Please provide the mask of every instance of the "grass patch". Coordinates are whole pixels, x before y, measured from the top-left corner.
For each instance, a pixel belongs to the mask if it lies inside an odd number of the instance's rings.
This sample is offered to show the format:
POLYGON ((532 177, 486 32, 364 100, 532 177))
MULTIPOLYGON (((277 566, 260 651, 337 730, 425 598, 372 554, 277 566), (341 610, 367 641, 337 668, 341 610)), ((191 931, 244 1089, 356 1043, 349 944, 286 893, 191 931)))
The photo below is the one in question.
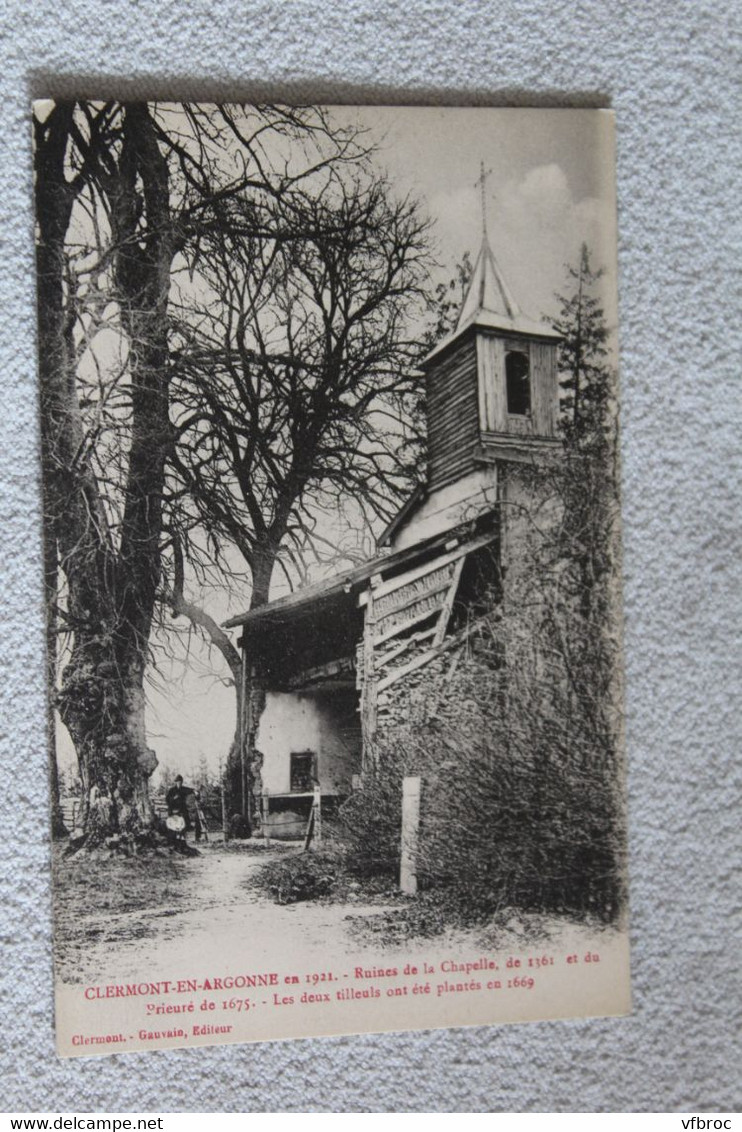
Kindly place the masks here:
POLYGON ((336 841, 328 841, 308 851, 293 851, 283 859, 270 861, 245 882, 248 888, 257 888, 280 904, 289 904, 315 900, 337 903, 373 902, 400 898, 398 891, 390 886, 390 879, 386 877, 360 875, 350 867, 343 847, 336 841))
POLYGON ((53 872, 55 963, 58 976, 65 982, 81 983, 88 959, 88 946, 96 942, 110 944, 154 936, 159 930, 157 922, 163 916, 176 914, 186 899, 186 883, 189 871, 189 860, 173 854, 125 857, 103 850, 64 856, 64 845, 55 845, 53 849, 53 872))
POLYGON ((385 909, 374 915, 349 916, 351 933, 359 944, 402 945, 421 939, 432 939, 448 931, 474 931, 478 942, 483 946, 498 948, 507 937, 517 936, 519 945, 545 942, 549 935, 549 918, 541 915, 520 913, 511 908, 473 908, 461 894, 449 887, 422 892, 413 897, 400 897, 396 907, 385 909))
POLYGON ((198 847, 200 851, 207 853, 211 850, 218 850, 220 854, 252 856, 259 856, 269 853, 274 854, 278 852, 284 852, 289 853, 295 850, 295 846, 288 842, 272 841, 268 845, 262 837, 252 839, 233 839, 226 841, 215 841, 207 843, 199 843, 198 847))
POLYGON ((554 932, 563 929, 565 924, 587 927, 594 933, 612 930, 598 917, 589 917, 562 909, 553 914, 521 909, 501 903, 498 889, 481 882, 462 887, 450 884, 424 890, 411 897, 400 893, 395 880, 388 875, 370 875, 358 866, 358 861, 339 840, 329 840, 306 852, 293 849, 290 856, 268 862, 244 882, 246 887, 258 890, 280 904, 294 904, 309 901, 327 904, 344 904, 347 908, 345 921, 354 940, 360 946, 403 946, 420 940, 436 938, 447 932, 471 932, 478 945, 490 949, 546 945, 554 932), (379 905, 378 911, 369 911, 368 905, 379 905))
POLYGON ((102 914, 140 911, 167 903, 170 907, 181 899, 181 890, 188 873, 189 865, 185 859, 168 853, 143 856, 123 857, 101 850, 64 857, 62 848, 55 846, 53 864, 55 908, 58 923, 77 919, 86 913, 102 914))

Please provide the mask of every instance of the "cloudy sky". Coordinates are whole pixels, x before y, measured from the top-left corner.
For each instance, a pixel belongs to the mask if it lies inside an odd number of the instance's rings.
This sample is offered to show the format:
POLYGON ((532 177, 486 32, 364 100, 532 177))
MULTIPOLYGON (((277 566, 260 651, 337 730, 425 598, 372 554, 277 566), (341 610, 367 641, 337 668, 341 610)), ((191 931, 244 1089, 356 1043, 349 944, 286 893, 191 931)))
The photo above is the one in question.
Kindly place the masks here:
MULTIPOLYGON (((377 162, 388 174, 399 195, 418 197, 433 223, 439 279, 448 280, 467 249, 475 258, 481 241, 480 161, 489 173, 485 192, 489 240, 516 300, 526 314, 536 319, 556 313, 554 293, 565 289, 565 263, 576 263, 582 241, 586 241, 593 252, 593 265, 606 268, 602 297, 610 326, 616 323, 614 152, 612 115, 598 111, 343 107, 331 111, 340 123, 354 123, 369 130, 368 138, 378 143, 377 162)), ((227 752, 234 728, 234 691, 219 680, 223 665, 217 653, 212 660, 195 639, 191 646, 191 666, 176 665, 168 675, 166 692, 163 683, 150 691, 148 721, 150 741, 161 761, 189 776, 204 756, 214 771, 227 752)), ((206 604, 220 618, 238 611, 240 597, 211 594, 206 604)), ((64 729, 59 732, 60 761, 65 768, 74 766, 74 755, 64 729)))
POLYGON ((607 318, 615 325, 615 188, 613 122, 611 113, 599 111, 390 107, 334 110, 342 121, 357 122, 380 140, 378 160, 400 191, 420 198, 434 223, 438 259, 447 274, 467 249, 475 256, 481 240, 480 161, 488 172, 486 191, 487 220, 490 242, 514 294, 524 312, 536 318, 554 312, 554 292, 564 287, 564 264, 575 263, 583 240, 592 248, 594 265, 608 268, 605 297, 607 318))

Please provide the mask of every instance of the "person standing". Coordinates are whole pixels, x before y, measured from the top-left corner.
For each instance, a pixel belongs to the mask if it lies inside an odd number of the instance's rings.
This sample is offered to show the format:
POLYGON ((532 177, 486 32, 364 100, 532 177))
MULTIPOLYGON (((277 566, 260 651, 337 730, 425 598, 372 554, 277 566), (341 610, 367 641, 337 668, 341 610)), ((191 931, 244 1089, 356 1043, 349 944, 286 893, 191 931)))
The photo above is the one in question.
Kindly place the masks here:
POLYGON ((182 775, 177 775, 174 784, 167 792, 166 801, 168 816, 177 815, 184 819, 186 834, 189 829, 195 829, 196 840, 200 842, 202 832, 198 806, 195 791, 191 788, 185 786, 182 775))

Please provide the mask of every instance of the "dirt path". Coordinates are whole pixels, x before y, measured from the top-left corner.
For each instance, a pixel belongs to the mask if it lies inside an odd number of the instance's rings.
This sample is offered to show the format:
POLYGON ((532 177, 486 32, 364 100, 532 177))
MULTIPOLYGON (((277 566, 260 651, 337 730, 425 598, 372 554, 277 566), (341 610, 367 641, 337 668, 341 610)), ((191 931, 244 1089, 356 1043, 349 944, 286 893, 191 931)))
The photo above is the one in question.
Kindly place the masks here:
MULTIPOLYGON (((374 959, 374 953, 351 942, 347 918, 380 913, 380 905, 304 903, 280 906, 248 883, 252 873, 267 862, 299 850, 248 852, 225 851, 218 842, 204 846, 198 858, 167 860, 149 871, 145 867, 136 874, 130 862, 98 861, 97 870, 108 877, 109 898, 101 903, 76 874, 77 896, 71 893, 58 910, 57 969, 63 982, 104 982, 110 979, 155 978, 160 971, 192 971, 196 960, 200 969, 206 960, 217 972, 291 967, 300 961, 302 971, 322 970, 332 957, 352 951, 359 961, 374 959)), ((74 865, 68 866, 67 883, 71 883, 74 865)), ((391 962, 390 948, 383 949, 391 962)))
MULTIPOLYGON (((238 850, 213 841, 202 848, 199 857, 185 858, 170 855, 149 860, 118 858, 56 860, 56 974, 61 983, 72 984, 196 978, 276 971, 303 975, 338 970, 351 979, 355 967, 403 966, 412 958, 431 960, 476 956, 491 949, 473 932, 450 930, 431 939, 402 944, 393 943, 388 935, 377 943, 361 943, 351 921, 383 913, 384 905, 312 901, 281 906, 249 883, 256 870, 268 862, 301 851, 291 846, 267 850, 251 845, 238 850)), ((504 951, 539 950, 584 952, 595 943, 594 931, 566 923, 554 923, 541 942, 527 943, 516 920, 498 930, 497 949, 504 951)))
POLYGON ((522 918, 512 915, 486 944, 480 932, 459 930, 397 944, 388 918, 382 919, 383 937, 357 933, 365 918, 385 912, 385 905, 312 901, 280 906, 249 882, 261 865, 298 851, 287 847, 266 850, 255 844, 230 848, 211 842, 194 859, 166 853, 146 859, 88 855, 66 858, 59 847, 55 864, 57 1040, 62 1053, 88 1052, 86 1041, 123 1042, 125 1050, 326 1034, 418 1028, 625 1011, 628 959, 625 938, 616 932, 599 939, 584 926, 556 923, 548 936, 524 933, 522 918))

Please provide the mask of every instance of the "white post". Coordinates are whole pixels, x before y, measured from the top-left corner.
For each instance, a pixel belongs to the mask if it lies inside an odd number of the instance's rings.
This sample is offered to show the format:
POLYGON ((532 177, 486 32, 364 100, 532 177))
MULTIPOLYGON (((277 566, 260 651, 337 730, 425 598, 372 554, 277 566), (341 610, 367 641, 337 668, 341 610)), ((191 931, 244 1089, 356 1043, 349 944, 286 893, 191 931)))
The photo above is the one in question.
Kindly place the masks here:
POLYGON ((417 891, 417 867, 421 777, 406 776, 403 780, 402 799, 401 861, 400 868, 400 888, 403 893, 414 895, 417 891))
POLYGON ((314 811, 314 838, 317 843, 321 842, 322 838, 321 813, 321 789, 319 784, 315 784, 314 789, 313 805, 314 811))
POLYGON ((269 811, 269 799, 267 793, 261 792, 261 817, 262 831, 266 847, 270 846, 270 834, 269 811))

